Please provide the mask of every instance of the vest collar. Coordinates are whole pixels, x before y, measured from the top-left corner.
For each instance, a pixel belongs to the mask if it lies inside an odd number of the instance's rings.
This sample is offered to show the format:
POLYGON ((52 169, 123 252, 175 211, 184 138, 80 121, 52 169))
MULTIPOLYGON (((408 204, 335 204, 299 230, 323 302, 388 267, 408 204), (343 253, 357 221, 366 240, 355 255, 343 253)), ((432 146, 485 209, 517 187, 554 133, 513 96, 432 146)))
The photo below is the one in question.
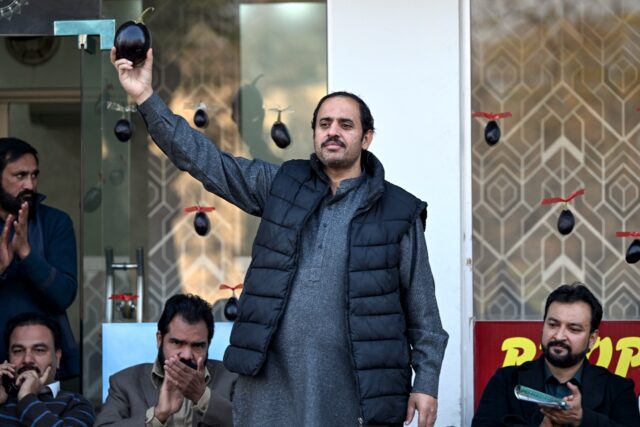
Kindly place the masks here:
MULTIPOLYGON (((374 154, 367 150, 363 150, 361 158, 362 167, 369 178, 366 181, 366 185, 369 187, 367 192, 368 196, 364 203, 365 207, 369 205, 379 198, 382 194, 384 189, 385 176, 384 167, 374 154)), ((310 157, 310 162, 312 171, 317 177, 328 185, 329 183, 329 179, 324 170, 324 166, 314 152, 310 157)))

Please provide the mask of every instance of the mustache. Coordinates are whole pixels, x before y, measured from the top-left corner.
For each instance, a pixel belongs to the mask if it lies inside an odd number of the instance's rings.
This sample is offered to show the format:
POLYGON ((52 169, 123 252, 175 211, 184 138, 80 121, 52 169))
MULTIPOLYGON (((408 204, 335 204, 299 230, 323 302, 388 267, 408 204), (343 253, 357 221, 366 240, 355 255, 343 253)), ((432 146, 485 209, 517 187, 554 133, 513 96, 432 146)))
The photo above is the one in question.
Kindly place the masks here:
POLYGON ((322 148, 331 143, 336 143, 343 148, 347 147, 346 146, 346 144, 342 141, 340 140, 338 136, 331 136, 333 137, 329 137, 324 141, 322 142, 321 147, 322 148))
POLYGON ((38 375, 41 375, 41 373, 37 365, 28 364, 20 367, 16 372, 17 376, 24 372, 31 370, 32 370, 36 371, 38 375))
POLYGON ((565 343, 561 341, 553 340, 555 341, 550 341, 547 345, 548 348, 555 346, 561 347, 569 351, 571 350, 571 349, 568 344, 565 343))
POLYGON ((32 199, 35 197, 36 193, 35 191, 27 189, 26 189, 22 191, 15 197, 18 199, 23 200, 28 199, 32 199))

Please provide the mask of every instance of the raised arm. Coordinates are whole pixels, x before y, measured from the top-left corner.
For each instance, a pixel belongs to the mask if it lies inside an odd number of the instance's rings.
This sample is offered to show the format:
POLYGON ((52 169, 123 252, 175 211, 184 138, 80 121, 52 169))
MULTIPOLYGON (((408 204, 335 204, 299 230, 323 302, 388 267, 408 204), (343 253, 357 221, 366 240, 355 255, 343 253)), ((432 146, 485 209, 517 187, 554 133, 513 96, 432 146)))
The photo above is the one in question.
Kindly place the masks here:
POLYGON ((205 188, 251 214, 260 216, 273 179, 278 169, 277 165, 258 160, 250 160, 221 152, 216 145, 200 132, 194 129, 181 117, 172 113, 160 98, 154 94, 151 85, 151 70, 153 57, 150 49, 143 67, 133 68, 130 61, 125 59, 115 60, 115 54, 112 50, 112 61, 118 72, 121 84, 130 97, 135 100, 144 119, 149 133, 159 147, 179 169, 186 171, 203 184, 205 188))

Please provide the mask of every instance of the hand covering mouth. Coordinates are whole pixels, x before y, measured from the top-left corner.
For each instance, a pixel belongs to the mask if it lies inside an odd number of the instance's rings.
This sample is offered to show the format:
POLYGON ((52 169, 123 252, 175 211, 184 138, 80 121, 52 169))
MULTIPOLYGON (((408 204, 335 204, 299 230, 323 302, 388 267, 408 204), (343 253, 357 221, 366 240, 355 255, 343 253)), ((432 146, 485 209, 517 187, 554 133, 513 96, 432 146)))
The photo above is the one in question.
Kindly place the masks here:
POLYGON ((41 373, 37 365, 28 365, 24 365, 20 367, 17 371, 16 376, 18 376, 22 373, 31 370, 35 371, 39 376, 41 373))

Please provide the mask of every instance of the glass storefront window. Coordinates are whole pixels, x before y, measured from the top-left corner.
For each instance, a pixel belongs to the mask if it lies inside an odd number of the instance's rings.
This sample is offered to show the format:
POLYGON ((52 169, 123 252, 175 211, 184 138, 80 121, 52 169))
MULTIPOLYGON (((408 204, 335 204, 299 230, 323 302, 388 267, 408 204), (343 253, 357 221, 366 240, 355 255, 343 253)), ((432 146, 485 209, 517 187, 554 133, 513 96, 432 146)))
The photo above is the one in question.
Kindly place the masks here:
POLYGON ((637 172, 640 159, 640 98, 638 92, 640 85, 640 3, 605 0, 580 2, 524 0, 518 2, 475 0, 471 3, 471 28, 472 110, 488 112, 511 112, 513 116, 498 122, 502 129, 502 140, 493 147, 484 142, 485 120, 474 119, 472 141, 474 288, 474 314, 479 320, 541 319, 548 292, 561 284, 580 281, 586 284, 602 302, 606 319, 634 319, 640 317, 640 273, 637 266, 625 263, 625 253, 632 239, 616 237, 616 231, 640 231, 639 207, 640 183, 637 172), (542 198, 565 197, 582 188, 587 192, 569 203, 577 224, 570 234, 563 236, 557 231, 557 221, 563 205, 541 205, 542 198))

